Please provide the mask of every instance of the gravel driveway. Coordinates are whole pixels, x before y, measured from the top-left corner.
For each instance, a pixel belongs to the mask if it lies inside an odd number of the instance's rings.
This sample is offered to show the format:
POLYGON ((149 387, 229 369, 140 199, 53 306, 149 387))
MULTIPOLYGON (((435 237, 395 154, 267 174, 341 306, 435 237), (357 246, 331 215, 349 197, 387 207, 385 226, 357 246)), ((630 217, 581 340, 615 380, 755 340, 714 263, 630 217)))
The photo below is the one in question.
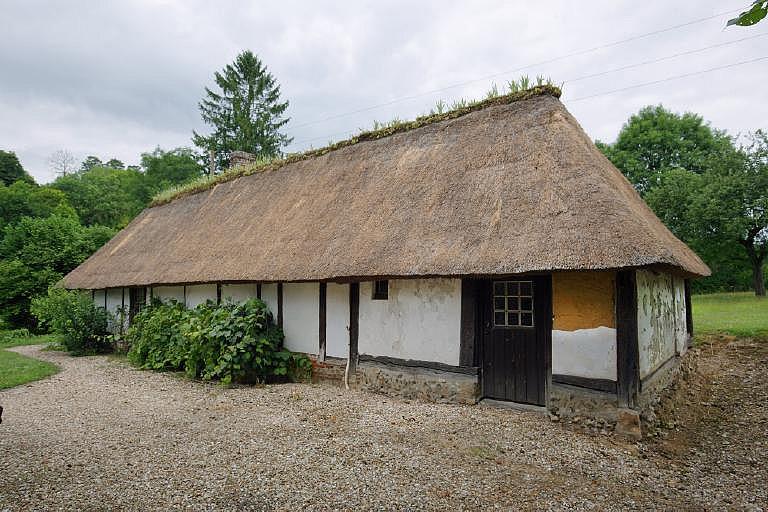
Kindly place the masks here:
MULTIPOLYGON (((743 450, 745 471, 722 471, 723 444, 694 444, 676 455, 660 444, 624 444, 610 436, 582 433, 536 414, 474 406, 442 405, 403 401, 360 392, 347 392, 329 385, 288 385, 229 389, 188 381, 174 375, 137 371, 106 357, 73 358, 58 352, 40 352, 39 347, 19 347, 13 350, 61 365, 63 372, 45 380, 0 392, 5 412, 0 431, 0 510, 95 509, 291 510, 360 509, 601 509, 653 508, 657 509, 766 508, 766 439, 755 439, 743 450)), ((765 401, 756 421, 743 424, 765 434, 765 401)), ((765 394, 767 377, 762 377, 755 392, 765 394)))

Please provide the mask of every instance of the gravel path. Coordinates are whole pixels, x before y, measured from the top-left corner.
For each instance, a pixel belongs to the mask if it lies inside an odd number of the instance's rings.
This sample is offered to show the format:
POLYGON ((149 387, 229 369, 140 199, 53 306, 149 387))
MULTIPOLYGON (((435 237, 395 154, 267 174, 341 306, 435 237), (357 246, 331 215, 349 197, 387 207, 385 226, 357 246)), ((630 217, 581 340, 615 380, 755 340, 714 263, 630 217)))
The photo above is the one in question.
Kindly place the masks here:
MULTIPOLYGON (((463 509, 702 509, 737 508, 756 510, 767 509, 766 390, 768 386, 768 344, 762 343, 760 356, 740 354, 738 350, 720 350, 731 364, 751 367, 749 387, 735 407, 760 407, 748 421, 730 411, 731 423, 715 423, 724 435, 700 441, 678 428, 650 444, 625 444, 609 436, 578 432, 536 414, 482 407, 443 405, 396 400, 360 392, 349 392, 327 385, 288 385, 229 389, 185 380, 173 375, 137 371, 106 357, 73 358, 58 352, 40 352, 39 347, 17 347, 16 351, 61 365, 61 373, 45 380, 0 392, 0 403, 6 408, 0 430, 0 510, 188 509, 192 510, 463 509), (723 454, 725 440, 735 455, 723 454)), ((669 412, 670 417, 691 412, 684 408, 669 412)))

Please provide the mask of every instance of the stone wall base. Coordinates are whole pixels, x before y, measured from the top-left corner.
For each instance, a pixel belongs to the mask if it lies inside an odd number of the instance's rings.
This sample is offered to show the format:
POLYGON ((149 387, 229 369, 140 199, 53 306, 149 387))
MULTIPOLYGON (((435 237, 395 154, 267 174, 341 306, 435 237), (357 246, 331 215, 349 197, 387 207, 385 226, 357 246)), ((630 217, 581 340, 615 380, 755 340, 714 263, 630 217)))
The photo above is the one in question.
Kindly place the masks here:
POLYGON ((676 355, 670 359, 646 378, 641 380, 640 391, 638 395, 638 409, 645 424, 653 424, 656 420, 655 410, 658 406, 666 391, 670 389, 679 379, 681 375, 681 366, 689 366, 691 350, 681 357, 676 355))
POLYGON ((357 389, 384 394, 395 397, 410 399, 416 399, 441 403, 452 403, 475 404, 479 397, 479 382, 476 375, 472 375, 417 367, 384 365, 368 362, 361 362, 357 368, 355 383, 357 389))
POLYGON ((550 393, 548 409, 554 414, 560 417, 570 418, 579 417, 592 417, 613 424, 617 421, 618 402, 616 394, 553 382, 550 388, 550 393))

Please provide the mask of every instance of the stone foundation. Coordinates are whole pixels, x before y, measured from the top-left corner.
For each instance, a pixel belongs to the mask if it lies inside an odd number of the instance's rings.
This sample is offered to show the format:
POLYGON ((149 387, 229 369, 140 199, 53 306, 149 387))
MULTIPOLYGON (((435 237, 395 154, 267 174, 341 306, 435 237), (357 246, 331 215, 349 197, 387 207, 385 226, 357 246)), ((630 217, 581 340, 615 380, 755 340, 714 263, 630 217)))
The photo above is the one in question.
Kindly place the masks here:
POLYGON ((479 397, 479 381, 476 375, 466 374, 419 367, 386 365, 368 362, 361 362, 357 368, 354 386, 358 389, 400 398, 422 400, 443 403, 454 403, 475 404, 479 397))
MULTIPOLYGON (((655 414, 654 410, 658 405, 664 392, 674 383, 680 373, 681 363, 681 357, 675 355, 650 375, 641 381, 640 390, 638 397, 638 404, 637 408, 640 412, 644 422, 651 423, 655 422, 655 414)), ((683 358, 687 358, 684 354, 683 358)))
POLYGON ((550 394, 548 408, 552 413, 560 417, 571 418, 579 416, 600 419, 612 424, 617 421, 618 400, 616 394, 553 382, 550 388, 550 394))

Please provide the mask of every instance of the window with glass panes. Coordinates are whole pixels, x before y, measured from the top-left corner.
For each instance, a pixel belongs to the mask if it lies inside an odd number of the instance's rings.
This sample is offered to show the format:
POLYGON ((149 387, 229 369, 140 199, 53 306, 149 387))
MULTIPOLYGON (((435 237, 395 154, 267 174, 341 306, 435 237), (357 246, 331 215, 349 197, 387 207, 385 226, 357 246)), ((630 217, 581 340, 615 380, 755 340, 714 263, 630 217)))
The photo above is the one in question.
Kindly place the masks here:
POLYGON ((533 281, 495 281, 493 287, 494 325, 498 327, 529 327, 533 326, 533 281))

